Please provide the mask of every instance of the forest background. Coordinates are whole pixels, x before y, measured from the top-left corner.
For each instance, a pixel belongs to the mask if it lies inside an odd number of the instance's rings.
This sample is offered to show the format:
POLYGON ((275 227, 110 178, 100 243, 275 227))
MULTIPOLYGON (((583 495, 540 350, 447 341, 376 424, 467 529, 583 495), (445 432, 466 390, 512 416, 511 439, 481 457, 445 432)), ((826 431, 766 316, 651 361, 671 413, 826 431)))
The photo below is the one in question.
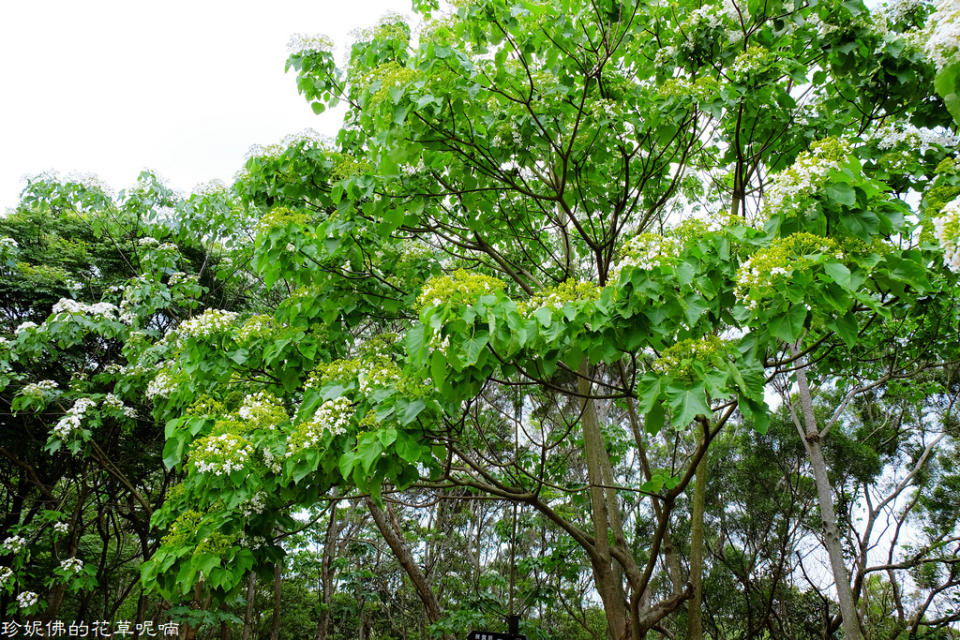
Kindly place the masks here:
POLYGON ((178 621, 184 638, 453 638, 517 614, 529 638, 957 638, 960 615, 960 482, 956 446, 960 176, 956 136, 960 110, 960 4, 912 2, 870 10, 858 1, 676 3, 475 0, 444 6, 419 0, 420 30, 393 16, 363 32, 339 67, 326 38, 297 36, 287 63, 314 112, 345 105, 343 125, 333 140, 306 133, 254 150, 234 182, 177 194, 149 171, 118 195, 91 179, 43 175, 29 179, 17 209, 1 219, 0 466, 3 505, 0 604, 7 620, 178 621))

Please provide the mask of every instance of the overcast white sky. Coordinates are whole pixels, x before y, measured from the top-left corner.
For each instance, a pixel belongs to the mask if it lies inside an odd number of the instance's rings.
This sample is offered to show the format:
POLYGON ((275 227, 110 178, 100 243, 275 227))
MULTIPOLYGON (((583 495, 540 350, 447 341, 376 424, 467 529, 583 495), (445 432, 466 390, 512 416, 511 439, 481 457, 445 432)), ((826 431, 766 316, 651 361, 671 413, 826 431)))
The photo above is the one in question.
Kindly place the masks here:
POLYGON ((0 11, 0 212, 16 205, 23 177, 47 170, 93 172, 117 190, 131 185, 142 168, 153 168, 175 188, 186 191, 198 183, 217 178, 229 182, 252 144, 278 142, 284 135, 310 127, 332 135, 337 129, 339 114, 315 116, 296 90, 294 73, 283 74, 287 41, 294 32, 321 33, 331 36, 344 56, 353 30, 372 25, 386 12, 409 13, 410 0, 170 0, 151 2, 140 0, 1 0, 0 11))

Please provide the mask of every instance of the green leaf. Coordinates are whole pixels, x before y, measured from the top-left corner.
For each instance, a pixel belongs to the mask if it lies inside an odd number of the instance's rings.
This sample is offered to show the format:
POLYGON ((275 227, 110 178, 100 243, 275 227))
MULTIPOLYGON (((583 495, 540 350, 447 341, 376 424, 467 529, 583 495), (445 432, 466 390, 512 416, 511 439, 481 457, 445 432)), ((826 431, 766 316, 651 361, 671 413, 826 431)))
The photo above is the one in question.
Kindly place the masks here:
POLYGON ((661 402, 655 402, 653 406, 649 411, 645 413, 644 428, 646 432, 652 435, 656 435, 661 430, 665 423, 665 410, 661 402))
POLYGON ((856 198, 855 189, 850 184, 842 182, 836 182, 826 185, 825 192, 828 198, 833 202, 852 207, 856 202, 856 198))
POLYGON ((676 387, 672 385, 667 388, 666 394, 671 411, 673 424, 679 427, 685 427, 698 415, 709 417, 712 413, 706 399, 706 394, 703 386, 690 387, 676 387))
POLYGON ((960 123, 960 60, 947 65, 938 72, 934 80, 934 87, 944 101, 948 111, 957 123, 960 123))
POLYGON ((771 334, 787 343, 794 343, 802 334, 807 313, 806 307, 801 304, 796 304, 791 306, 786 313, 774 315, 770 320, 769 326, 771 334))
POLYGON ((383 447, 375 434, 368 433, 363 435, 360 442, 357 447, 357 455, 365 473, 369 474, 371 468, 379 458, 383 452, 383 447))
POLYGON ((824 265, 824 269, 827 275, 836 283, 845 289, 850 290, 851 286, 851 272, 845 265, 835 262, 829 262, 824 265))
POLYGON ((405 461, 411 463, 417 462, 420 458, 424 448, 418 443, 416 439, 406 432, 399 432, 395 444, 395 449, 398 456, 405 461))
POLYGON ((400 424, 404 426, 409 424, 414 421, 419 414, 426 408, 425 402, 420 399, 415 400, 411 402, 404 399, 397 401, 398 413, 398 417, 400 424))
POLYGON ((652 373, 645 373, 638 383, 637 398, 638 396, 638 410, 642 413, 649 413, 660 396, 661 392, 661 381, 660 377, 652 373))

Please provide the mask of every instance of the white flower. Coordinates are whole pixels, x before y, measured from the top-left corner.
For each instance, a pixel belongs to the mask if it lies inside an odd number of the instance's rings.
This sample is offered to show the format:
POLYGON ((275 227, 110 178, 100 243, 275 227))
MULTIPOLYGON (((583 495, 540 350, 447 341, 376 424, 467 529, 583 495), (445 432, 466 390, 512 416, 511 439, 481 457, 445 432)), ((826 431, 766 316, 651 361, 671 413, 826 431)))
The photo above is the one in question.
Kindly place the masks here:
POLYGON ((81 185, 84 189, 100 191, 105 195, 113 197, 113 189, 97 176, 91 173, 84 173, 74 172, 66 176, 66 182, 72 182, 81 185))
POLYGON ((16 598, 19 608, 24 609, 30 608, 37 604, 39 598, 35 592, 25 591, 18 594, 16 598))
POLYGON ((179 325, 178 332, 183 337, 205 338, 226 330, 232 327, 237 317, 238 313, 214 309, 208 309, 201 314, 185 321, 179 325))
POLYGON ((25 321, 16 328, 14 333, 18 336, 22 333, 35 328, 39 325, 31 321, 25 321))
POLYGON ((609 279, 612 283, 617 281, 624 268, 631 267, 647 271, 671 262, 680 249, 679 244, 674 238, 650 233, 642 233, 629 239, 624 246, 622 259, 610 270, 609 279))
POLYGON ((24 396, 29 396, 37 398, 41 398, 45 392, 49 392, 55 390, 58 386, 57 382, 50 380, 42 380, 35 383, 31 383, 24 385, 21 389, 20 394, 24 396))
POLYGON ((254 496, 240 505, 242 515, 248 517, 254 514, 262 514, 266 507, 266 493, 262 491, 258 491, 254 496))
POLYGON ((1 546, 5 553, 9 553, 18 554, 25 546, 26 542, 24 538, 18 535, 14 535, 5 539, 1 546))
POLYGON ((97 406, 95 402, 88 398, 78 398, 74 404, 53 428, 53 434, 59 439, 63 441, 71 439, 77 431, 81 430, 81 420, 88 409, 97 406))
POLYGON ((301 145, 314 148, 322 148, 328 146, 329 140, 311 127, 295 133, 286 135, 279 144, 283 147, 289 147, 297 145, 301 145))
POLYGON ((944 262, 948 269, 956 273, 960 273, 960 196, 945 205, 940 215, 933 220, 934 228, 934 234, 944 253, 944 262))
POLYGON ((960 141, 960 137, 943 132, 939 132, 926 128, 918 128, 908 123, 889 123, 872 135, 871 139, 876 141, 878 148, 883 149, 891 149, 903 144, 912 149, 918 149, 921 154, 934 147, 941 147, 949 149, 956 148, 960 141))
POLYGON ((59 521, 52 524, 55 531, 59 534, 67 534, 69 531, 69 524, 65 522, 59 521))
POLYGON ((300 33, 295 33, 290 38, 287 45, 288 55, 292 56, 310 52, 327 52, 331 51, 333 47, 333 43, 327 36, 321 35, 312 35, 300 33))
POLYGON ((286 251, 290 252, 294 252, 298 250, 297 249, 296 245, 292 243, 288 243, 286 246, 286 251))
POLYGON ((218 476, 227 474, 241 469, 253 453, 253 447, 246 439, 238 435, 226 433, 224 434, 207 436, 196 441, 193 446, 191 457, 198 472, 203 473, 212 473, 218 476))
POLYGON ((92 304, 87 304, 69 299, 61 298, 52 308, 53 314, 73 314, 86 315, 101 319, 112 320, 117 320, 118 307, 110 303, 104 302, 92 304))
POLYGON ((809 151, 801 152, 790 167, 774 175, 769 189, 765 192, 763 210, 769 212, 778 212, 795 210, 799 207, 808 207, 813 206, 809 201, 810 197, 818 194, 825 185, 831 173, 840 169, 841 164, 838 156, 849 153, 849 145, 833 138, 812 144, 809 151))
POLYGON ((953 62, 957 61, 960 53, 960 2, 956 0, 937 0, 934 5, 937 9, 929 18, 925 36, 922 40, 925 52, 934 64, 938 70, 953 62))
POLYGON ((203 183, 197 184, 193 189, 192 193, 197 196, 202 197, 222 194, 226 192, 227 187, 223 181, 218 179, 216 179, 203 183))
POLYGON ((71 572, 78 575, 82 570, 84 565, 83 560, 73 557, 61 561, 60 566, 64 571, 71 572))
POLYGON ((150 399, 157 397, 167 397, 176 388, 176 384, 168 371, 161 369, 156 375, 148 384, 146 391, 146 397, 150 399))
POLYGON ((343 397, 339 397, 335 399, 325 401, 317 410, 312 418, 308 422, 297 425, 288 442, 289 447, 286 454, 288 458, 299 450, 318 446, 322 437, 326 432, 335 436, 344 433, 353 416, 353 408, 349 400, 343 397))
POLYGON ((5 567, 0 567, 0 590, 2 590, 13 576, 12 570, 8 567, 4 566, 5 567))

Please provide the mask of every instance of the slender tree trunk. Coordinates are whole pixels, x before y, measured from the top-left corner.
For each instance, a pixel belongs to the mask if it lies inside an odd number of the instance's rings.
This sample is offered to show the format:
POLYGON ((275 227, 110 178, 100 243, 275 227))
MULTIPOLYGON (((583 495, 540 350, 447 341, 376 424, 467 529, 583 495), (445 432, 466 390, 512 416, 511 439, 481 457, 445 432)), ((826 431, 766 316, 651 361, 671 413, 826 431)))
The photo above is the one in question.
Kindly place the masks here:
MULTIPOLYGON (((688 625, 687 640, 702 640, 703 636, 702 615, 701 609, 702 605, 703 587, 702 582, 704 547, 703 541, 705 496, 707 479, 707 455, 704 454, 697 465, 691 514, 691 536, 690 569, 691 597, 688 604, 688 625)), ((701 435, 701 446, 703 441, 701 435)))
MULTIPOLYGON (((825 545, 827 549, 838 597, 845 640, 861 640, 862 636, 854 598, 850 583, 849 575, 843 559, 841 540, 837 524, 833 498, 833 491, 827 472, 827 466, 821 447, 820 436, 815 417, 812 397, 804 368, 797 369, 798 393, 803 422, 802 427, 798 422, 797 427, 800 432, 813 472, 822 522, 825 545)), ((792 351, 796 354, 797 348, 793 347, 792 351)))
POLYGON ((274 568, 273 595, 273 610, 271 624, 270 640, 278 640, 280 628, 280 614, 282 591, 282 581, 283 567, 281 563, 277 563, 274 568))
POLYGON ((330 517, 325 536, 323 552, 321 562, 321 600, 322 608, 318 620, 315 640, 327 640, 332 612, 331 613, 333 585, 333 568, 332 563, 334 558, 339 530, 337 503, 335 499, 331 505, 330 517))
MULTIPOLYGON (((604 443, 594 401, 589 398, 583 398, 581 420, 584 442, 584 453, 587 469, 596 552, 591 557, 597 591, 603 602, 610 640, 626 640, 629 636, 627 607, 623 589, 622 574, 619 567, 615 567, 610 547, 611 517, 610 508, 616 508, 615 500, 611 502, 604 486, 604 469, 601 461, 605 453, 604 443)), ((578 392, 584 396, 590 395, 589 369, 585 360, 579 369, 578 392)))
POLYGON ((251 571, 247 581, 246 602, 243 625, 242 640, 252 640, 254 616, 257 576, 255 571, 251 571))
POLYGON ((395 519, 374 503, 371 499, 367 498, 365 502, 378 528, 400 564, 410 579, 423 605, 428 620, 432 623, 439 621, 442 614, 439 603, 426 577, 416 562, 403 538, 395 519))

